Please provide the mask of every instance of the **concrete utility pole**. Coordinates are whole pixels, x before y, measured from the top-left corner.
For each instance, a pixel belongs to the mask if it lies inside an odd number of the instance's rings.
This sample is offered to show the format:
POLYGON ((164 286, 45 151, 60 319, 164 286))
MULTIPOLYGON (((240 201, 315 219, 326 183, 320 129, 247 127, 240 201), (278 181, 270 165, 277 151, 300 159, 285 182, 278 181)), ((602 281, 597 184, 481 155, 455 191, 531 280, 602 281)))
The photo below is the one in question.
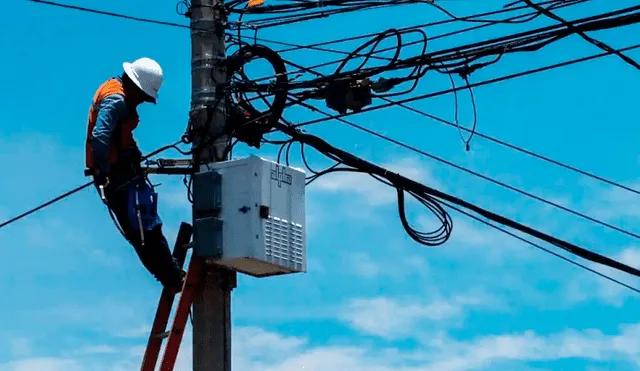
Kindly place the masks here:
MULTIPOLYGON (((200 164, 226 160, 230 143, 227 137, 220 136, 225 124, 224 99, 219 100, 216 96, 216 84, 224 83, 226 79, 226 72, 219 67, 226 57, 225 46, 225 37, 226 17, 221 0, 191 0, 192 80, 192 98, 190 120, 190 127, 194 129, 193 142, 194 147, 206 142, 201 151, 194 152, 194 164, 200 172, 200 164)), ((193 371, 231 371, 231 292, 236 284, 236 273, 207 265, 205 269, 206 276, 197 291, 193 307, 193 371)), ((194 199, 205 196, 197 194, 194 189, 194 199)))

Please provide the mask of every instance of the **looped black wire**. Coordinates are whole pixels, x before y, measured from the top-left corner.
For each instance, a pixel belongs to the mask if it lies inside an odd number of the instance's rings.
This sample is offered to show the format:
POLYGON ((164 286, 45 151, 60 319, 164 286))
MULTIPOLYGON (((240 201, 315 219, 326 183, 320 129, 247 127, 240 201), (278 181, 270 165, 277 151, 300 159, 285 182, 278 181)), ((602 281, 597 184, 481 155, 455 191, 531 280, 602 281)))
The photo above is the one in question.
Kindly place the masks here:
MULTIPOLYGON (((244 82, 235 85, 242 92, 242 83, 251 83, 244 73, 244 66, 256 59, 264 59, 272 65, 275 75, 275 81, 273 85, 275 92, 272 104, 266 102, 269 107, 268 111, 262 112, 257 109, 247 100, 243 98, 241 94, 235 95, 236 100, 230 99, 228 101, 231 114, 244 115, 244 127, 237 127, 227 128, 234 131, 239 140, 243 140, 242 134, 247 132, 255 135, 259 134, 260 136, 274 128, 280 119, 286 106, 287 100, 287 87, 289 82, 285 62, 277 52, 263 45, 253 45, 245 43, 233 55, 229 57, 226 63, 227 72, 230 80, 234 75, 239 75, 244 82), (247 122, 257 118, 261 118, 251 123, 247 122)), ((263 95, 259 93, 260 97, 265 100, 263 95)))

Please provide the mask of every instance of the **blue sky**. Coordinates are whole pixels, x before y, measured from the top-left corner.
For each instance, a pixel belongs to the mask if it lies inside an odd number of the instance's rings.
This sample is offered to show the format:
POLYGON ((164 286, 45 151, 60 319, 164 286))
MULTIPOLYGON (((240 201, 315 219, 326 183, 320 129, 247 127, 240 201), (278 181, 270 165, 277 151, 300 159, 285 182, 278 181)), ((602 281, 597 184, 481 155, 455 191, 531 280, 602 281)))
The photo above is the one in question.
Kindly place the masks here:
MULTIPOLYGON (((455 213, 452 240, 437 248, 427 248, 410 241, 397 218, 394 191, 359 175, 330 175, 308 188, 308 274, 261 279, 241 277, 233 297, 234 369, 286 371, 381 370, 640 370, 638 296, 455 213)), ((87 181, 82 174, 87 110, 95 90, 104 80, 121 72, 121 63, 145 56, 158 60, 166 71, 158 106, 141 106, 142 123, 135 133, 144 153, 177 140, 185 128, 190 100, 190 48, 188 31, 22 2, 0 16, 4 28, 0 99, 0 156, 4 169, 0 185, 0 221, 87 181)), ((138 367, 160 289, 115 229, 93 189, 89 189, 1 230, 0 289, 5 299, 0 302, 0 369, 11 371, 129 370, 138 367)), ((636 91, 640 74, 613 56, 569 67, 475 89, 479 131, 639 189, 636 169, 639 163, 636 91)), ((637 196, 475 137, 467 153, 456 130, 397 107, 350 117, 352 121, 470 169, 640 234, 637 196)), ((330 121, 307 128, 335 145, 401 173, 562 238, 639 266, 640 254, 637 241, 338 123, 330 121)), ((304 44, 437 20, 443 16, 425 4, 349 14, 259 32, 261 38, 304 44)), ((472 82, 601 51, 573 36, 536 53, 505 56, 501 62, 471 75, 472 82)), ((166 233, 173 241, 179 223, 191 215, 181 179, 156 176, 166 233)), ((168 21, 187 22, 175 13, 175 2, 76 1, 72 4, 168 21)), ((432 51, 550 23, 542 19, 527 25, 501 26, 431 42, 432 51)), ((453 97, 444 96, 409 104, 414 107, 452 121, 453 97)), ((441 1, 441 5, 460 15, 495 9, 505 2, 441 1)), ((640 27, 630 27, 593 34, 616 48, 631 45, 640 27)), ((610 2, 596 0, 557 13, 570 19, 615 9, 610 2)), ((332 53, 300 51, 284 56, 305 66, 340 58, 332 53)), ((428 73, 416 94, 449 88, 447 77, 428 73)), ((460 93, 461 124, 467 126, 472 120, 468 94, 460 93)), ((178 370, 190 369, 190 334, 182 347, 178 370)), ((319 116, 296 108, 287 112, 288 119, 299 123, 319 116)), ((413 206, 408 214, 416 224, 429 224, 429 213, 413 206)), ((258 151, 240 148, 235 156, 257 153, 272 158, 278 149, 268 146, 258 151)), ((316 168, 329 164, 318 154, 309 155, 316 168)), ((636 279, 597 268, 638 287, 636 279)), ((432 36, 452 29, 442 27, 426 30, 432 36)), ((358 46, 354 42, 334 46, 349 51, 358 46)), ((619 0, 615 5, 622 8, 635 2, 619 0)), ((627 53, 640 60, 640 52, 627 53)))

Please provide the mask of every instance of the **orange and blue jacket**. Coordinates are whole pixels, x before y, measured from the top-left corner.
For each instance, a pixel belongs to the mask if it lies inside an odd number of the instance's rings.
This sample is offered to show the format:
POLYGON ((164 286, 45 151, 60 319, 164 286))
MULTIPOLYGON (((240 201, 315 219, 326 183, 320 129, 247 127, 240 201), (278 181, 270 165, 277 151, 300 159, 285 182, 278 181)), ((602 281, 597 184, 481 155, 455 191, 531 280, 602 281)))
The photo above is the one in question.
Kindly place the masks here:
POLYGON ((139 123, 139 118, 135 107, 127 104, 125 92, 123 88, 122 81, 119 77, 114 77, 102 84, 95 93, 89 112, 86 142, 85 149, 86 167, 102 174, 107 174, 112 166, 116 164, 124 152, 131 150, 137 151, 137 144, 133 136, 133 131, 139 123))

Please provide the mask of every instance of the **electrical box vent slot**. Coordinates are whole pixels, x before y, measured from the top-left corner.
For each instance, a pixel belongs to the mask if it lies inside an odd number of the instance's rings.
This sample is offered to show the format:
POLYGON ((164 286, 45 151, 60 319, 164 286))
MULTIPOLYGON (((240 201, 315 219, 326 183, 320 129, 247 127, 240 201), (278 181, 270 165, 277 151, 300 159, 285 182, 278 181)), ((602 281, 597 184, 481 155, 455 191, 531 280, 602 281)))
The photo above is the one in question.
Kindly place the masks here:
POLYGON ((295 270, 302 269, 304 261, 303 257, 304 255, 303 229, 301 225, 275 217, 268 219, 265 223, 265 254, 268 261, 275 264, 288 267, 295 270))

